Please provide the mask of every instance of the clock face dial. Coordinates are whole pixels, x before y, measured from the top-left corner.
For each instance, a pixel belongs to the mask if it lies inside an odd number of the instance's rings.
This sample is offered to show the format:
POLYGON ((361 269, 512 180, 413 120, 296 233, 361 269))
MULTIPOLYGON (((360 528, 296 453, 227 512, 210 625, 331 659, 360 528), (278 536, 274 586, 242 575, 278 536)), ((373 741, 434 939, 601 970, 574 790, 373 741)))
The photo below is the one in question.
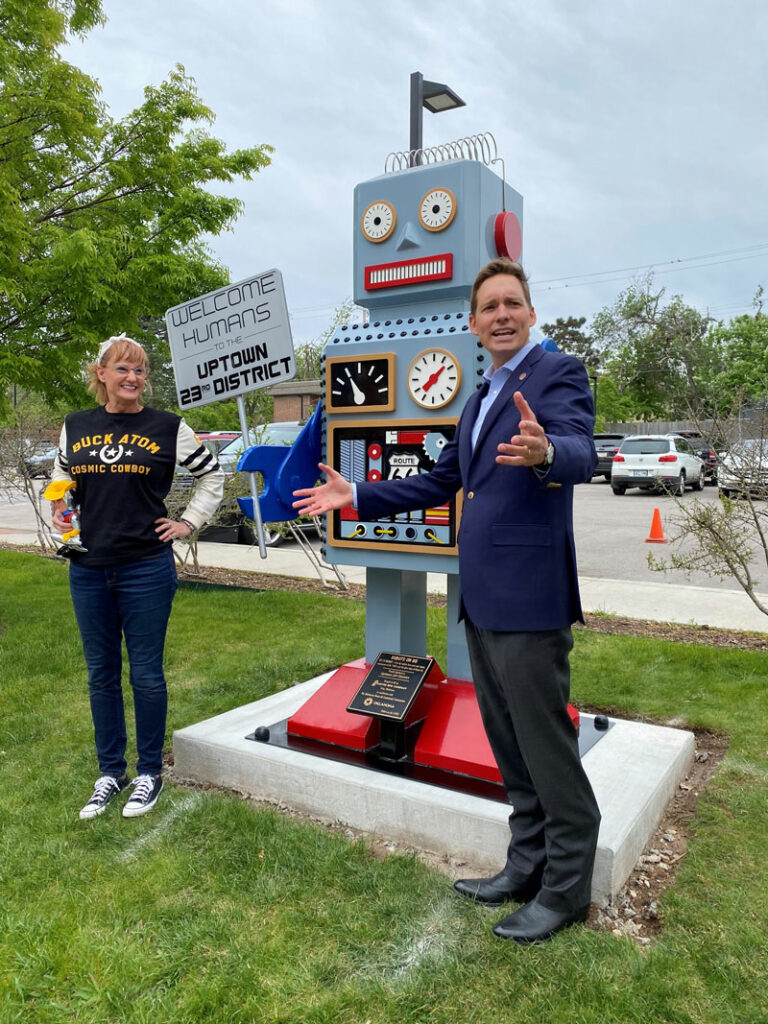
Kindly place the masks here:
POLYGON ((389 238, 396 226, 397 216, 394 207, 386 201, 376 201, 368 206, 362 216, 361 227, 363 234, 368 240, 374 243, 380 243, 389 238))
POLYGON ((458 393, 461 383, 461 368, 454 356, 446 350, 435 348, 424 351, 414 358, 409 368, 407 378, 409 393, 415 402, 422 407, 429 409, 442 407, 454 399, 458 393))
POLYGON ((419 218, 423 227, 432 232, 438 232, 447 228, 455 217, 457 210, 457 203, 454 194, 446 188, 438 188, 430 191, 423 198, 419 207, 419 218))
POLYGON ((394 406, 393 366, 394 355, 350 358, 344 357, 329 358, 326 362, 326 409, 336 412, 354 412, 366 409, 391 410, 394 406))

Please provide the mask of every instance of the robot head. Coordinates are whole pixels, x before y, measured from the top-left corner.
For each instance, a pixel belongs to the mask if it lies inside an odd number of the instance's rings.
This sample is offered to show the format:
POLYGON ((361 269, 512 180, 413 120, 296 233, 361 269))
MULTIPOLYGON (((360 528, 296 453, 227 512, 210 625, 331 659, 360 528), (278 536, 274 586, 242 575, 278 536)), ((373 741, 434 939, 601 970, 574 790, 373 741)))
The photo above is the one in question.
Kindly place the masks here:
POLYGON ((354 203, 354 300, 359 306, 387 314, 409 310, 422 303, 453 308, 468 304, 471 287, 479 268, 501 254, 519 261, 522 253, 522 197, 486 166, 477 160, 457 160, 420 166, 376 178, 356 185, 354 203))

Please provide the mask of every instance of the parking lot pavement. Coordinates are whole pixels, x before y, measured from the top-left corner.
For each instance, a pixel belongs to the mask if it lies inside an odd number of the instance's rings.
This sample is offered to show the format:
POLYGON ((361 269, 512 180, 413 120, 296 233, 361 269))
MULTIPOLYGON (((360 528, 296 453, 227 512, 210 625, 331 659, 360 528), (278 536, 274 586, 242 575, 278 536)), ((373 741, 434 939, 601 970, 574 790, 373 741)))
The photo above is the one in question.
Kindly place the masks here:
MULTIPOLYGON (((666 573, 652 571, 648 566, 648 553, 660 560, 667 560, 670 552, 686 550, 680 543, 652 544, 645 542, 650 534, 655 508, 659 509, 664 536, 670 539, 675 533, 675 518, 680 515, 676 499, 669 495, 629 489, 624 496, 614 496, 609 482, 595 478, 592 483, 580 485, 575 489, 574 510, 574 528, 579 574, 588 577, 699 586, 725 590, 736 588, 733 580, 720 581, 699 570, 689 577, 677 570, 666 573)), ((717 487, 706 486, 702 492, 687 491, 680 501, 687 505, 697 499, 709 503, 718 502, 717 487)), ((763 563, 762 576, 768 575, 763 563)), ((760 565, 756 559, 755 566, 759 571, 760 565)))

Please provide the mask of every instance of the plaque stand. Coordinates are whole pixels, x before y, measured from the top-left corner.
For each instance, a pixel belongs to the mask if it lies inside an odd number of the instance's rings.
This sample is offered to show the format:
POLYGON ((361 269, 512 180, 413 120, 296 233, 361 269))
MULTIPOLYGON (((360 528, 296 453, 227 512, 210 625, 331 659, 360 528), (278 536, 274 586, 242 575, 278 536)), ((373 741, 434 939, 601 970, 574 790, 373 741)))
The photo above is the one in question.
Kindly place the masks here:
POLYGON ((406 755, 406 729, 404 723, 382 720, 380 724, 380 742, 379 747, 380 755, 389 760, 400 760, 406 755))

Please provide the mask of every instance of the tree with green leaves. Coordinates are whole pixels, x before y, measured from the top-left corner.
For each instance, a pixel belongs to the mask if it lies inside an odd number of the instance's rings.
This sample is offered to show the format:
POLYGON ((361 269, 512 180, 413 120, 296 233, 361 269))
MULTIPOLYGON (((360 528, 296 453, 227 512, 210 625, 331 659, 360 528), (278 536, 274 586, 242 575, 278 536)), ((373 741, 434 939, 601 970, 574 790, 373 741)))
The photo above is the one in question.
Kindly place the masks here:
POLYGON ((621 423, 634 419, 634 408, 631 397, 621 392, 616 381, 609 372, 598 374, 593 380, 596 418, 595 431, 602 431, 607 423, 621 423))
POLYGON ((227 271, 214 260, 202 239, 230 227, 242 208, 239 200, 210 193, 209 183, 248 179, 269 163, 270 146, 256 146, 231 152, 206 129, 215 120, 182 67, 176 66, 160 86, 146 86, 143 102, 122 120, 113 120, 100 100, 98 83, 62 58, 60 51, 69 34, 81 35, 104 20, 100 0, 0 0, 0 298, 0 397, 12 383, 50 398, 78 403, 84 399, 83 384, 75 368, 94 354, 100 340, 122 330, 137 335, 140 317, 160 316, 169 306, 227 283, 227 271))
POLYGON ((714 577, 734 580, 761 612, 768 615, 768 602, 765 598, 763 573, 768 566, 768 513, 765 502, 754 488, 754 480, 760 478, 768 434, 768 317, 762 313, 762 287, 754 298, 755 315, 738 315, 727 325, 720 323, 710 329, 708 340, 714 349, 723 353, 722 368, 713 378, 711 385, 711 405, 715 413, 710 435, 721 439, 717 450, 727 461, 738 482, 736 487, 721 491, 720 501, 714 504, 696 498, 688 503, 677 501, 678 511, 673 523, 673 540, 684 542, 667 560, 649 557, 649 565, 656 570, 702 570, 714 577), (746 437, 759 439, 762 443, 749 454, 740 443, 746 437))
POLYGON ((740 403, 764 400, 768 394, 768 316, 762 313, 761 304, 762 290, 759 290, 755 300, 757 311, 755 315, 746 314, 733 318, 728 325, 720 323, 711 332, 713 338, 726 354, 722 371, 715 376, 713 390, 716 396, 718 409, 722 413, 734 412, 740 403))
POLYGON ((619 394, 629 400, 635 419, 679 418, 690 415, 703 416, 711 409, 714 400, 713 381, 723 367, 723 352, 718 339, 709 332, 710 318, 685 304, 679 295, 664 303, 665 289, 655 290, 650 276, 621 293, 613 305, 602 310, 594 317, 591 327, 593 340, 599 351, 602 364, 616 384, 619 394))
POLYGON ((558 317, 555 322, 541 325, 541 329, 545 336, 550 337, 557 345, 559 350, 580 359, 584 364, 588 371, 594 372, 598 370, 600 365, 600 355, 590 336, 584 332, 583 328, 586 322, 586 317, 571 317, 566 318, 558 317))

